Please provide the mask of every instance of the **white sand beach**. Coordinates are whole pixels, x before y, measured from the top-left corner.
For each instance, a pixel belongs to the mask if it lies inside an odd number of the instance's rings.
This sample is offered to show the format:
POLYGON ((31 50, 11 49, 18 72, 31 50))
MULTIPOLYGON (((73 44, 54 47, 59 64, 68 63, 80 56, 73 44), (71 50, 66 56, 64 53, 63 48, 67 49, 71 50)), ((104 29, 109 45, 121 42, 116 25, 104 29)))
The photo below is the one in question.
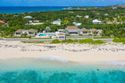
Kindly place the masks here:
POLYGON ((121 44, 112 44, 98 45, 80 44, 40 44, 24 43, 17 41, 10 41, 0 40, 0 59, 7 59, 24 58, 38 58, 48 60, 52 60, 66 62, 70 62, 87 63, 95 63, 102 62, 106 63, 111 62, 113 64, 121 64, 121 63, 125 65, 125 45, 121 44))

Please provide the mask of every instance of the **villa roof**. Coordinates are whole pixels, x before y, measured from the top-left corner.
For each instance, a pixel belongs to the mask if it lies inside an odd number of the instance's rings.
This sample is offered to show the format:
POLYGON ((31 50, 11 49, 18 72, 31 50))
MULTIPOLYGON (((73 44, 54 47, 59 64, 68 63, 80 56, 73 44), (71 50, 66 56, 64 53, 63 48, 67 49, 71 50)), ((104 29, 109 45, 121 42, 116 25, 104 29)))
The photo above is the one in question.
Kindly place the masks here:
POLYGON ((103 21, 97 20, 99 19, 95 19, 91 22, 96 23, 101 23, 103 21))
POLYGON ((19 29, 15 32, 22 32, 22 29, 19 29))
POLYGON ((76 26, 67 26, 66 29, 69 30, 77 30, 80 29, 76 26))
POLYGON ((37 32, 37 30, 33 29, 26 30, 22 29, 20 29, 15 32, 22 33, 23 31, 28 32, 37 32))
POLYGON ((1 20, 0 19, 0 24, 5 24, 5 21, 1 20))
POLYGON ((65 35, 65 33, 61 32, 59 32, 58 35, 65 35))
POLYGON ((58 29, 59 32, 61 32, 65 31, 65 29, 58 29))
POLYGON ((38 31, 34 29, 30 29, 27 31, 32 32, 36 32, 38 31))
POLYGON ((23 31, 22 29, 19 29, 15 32, 19 32, 19 33, 23 31))
POLYGON ((83 32, 89 31, 89 29, 84 28, 80 30, 84 31, 83 32))
POLYGON ((97 29, 91 29, 92 32, 97 32, 97 29))

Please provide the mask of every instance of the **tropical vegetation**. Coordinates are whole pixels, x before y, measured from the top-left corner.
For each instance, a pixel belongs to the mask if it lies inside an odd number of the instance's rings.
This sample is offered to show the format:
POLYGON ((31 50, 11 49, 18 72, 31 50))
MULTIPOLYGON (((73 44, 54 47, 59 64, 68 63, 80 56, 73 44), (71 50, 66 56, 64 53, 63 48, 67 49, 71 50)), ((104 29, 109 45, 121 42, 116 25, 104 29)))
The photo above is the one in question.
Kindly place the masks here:
POLYGON ((64 43, 71 44, 75 43, 82 44, 94 44, 95 45, 102 44, 106 43, 102 40, 98 40, 88 39, 74 40, 70 39, 64 40, 60 40, 56 39, 54 40, 50 43, 57 44, 64 43))
POLYGON ((51 28, 50 32, 56 31, 58 29, 63 29, 67 26, 70 25, 74 25, 71 23, 75 22, 78 22, 83 24, 78 27, 81 28, 91 28, 102 29, 103 31, 103 32, 102 36, 105 37, 119 37, 117 38, 123 37, 124 39, 125 35, 125 8, 117 7, 119 8, 114 9, 111 7, 104 7, 98 8, 94 7, 92 8, 82 8, 79 10, 68 10, 60 11, 42 12, 34 12, 30 13, 14 14, 0 14, 0 20, 3 20, 7 22, 7 24, 5 25, 1 25, 0 23, 0 37, 13 37, 13 34, 16 30, 21 29, 37 29, 39 33, 40 32, 44 30, 45 30, 46 27, 50 27, 51 28), (27 16, 32 16, 33 18, 34 19, 39 20, 39 21, 44 23, 40 25, 26 25, 27 22, 28 24, 29 19, 25 19, 24 17, 27 16), (51 22, 58 19, 62 19, 60 20, 62 21, 60 26, 58 25, 53 25, 51 22), (100 24, 93 24, 91 20, 98 19, 102 21, 102 23, 100 24), (86 15, 90 16, 88 17, 90 18, 85 18, 86 15))

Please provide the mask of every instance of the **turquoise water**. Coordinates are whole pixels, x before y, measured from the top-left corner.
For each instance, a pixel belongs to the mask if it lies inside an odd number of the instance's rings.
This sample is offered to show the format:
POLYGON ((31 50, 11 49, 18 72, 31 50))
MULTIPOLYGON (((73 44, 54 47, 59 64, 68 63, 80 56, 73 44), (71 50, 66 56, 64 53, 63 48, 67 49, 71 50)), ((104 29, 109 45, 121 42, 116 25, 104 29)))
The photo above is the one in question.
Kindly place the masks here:
POLYGON ((55 36, 55 34, 53 33, 40 33, 39 36, 55 36))
POLYGON ((41 34, 38 36, 48 36, 45 34, 41 34))
POLYGON ((111 71, 105 72, 97 71, 99 72, 95 71, 81 72, 82 73, 78 72, 60 72, 62 71, 55 72, 57 71, 53 72, 42 72, 42 69, 41 71, 29 70, 26 70, 22 71, 17 71, 9 72, 1 73, 0 76, 0 83, 125 83, 125 72, 119 71, 120 70, 115 71, 111 71))
POLYGON ((50 61, 44 61, 39 59, 33 60, 28 60, 25 59, 21 60, 8 60, 9 62, 2 60, 4 61, 0 61, 0 83, 125 83, 125 67, 123 66, 112 66, 90 65, 86 65, 71 63, 66 63, 50 61))

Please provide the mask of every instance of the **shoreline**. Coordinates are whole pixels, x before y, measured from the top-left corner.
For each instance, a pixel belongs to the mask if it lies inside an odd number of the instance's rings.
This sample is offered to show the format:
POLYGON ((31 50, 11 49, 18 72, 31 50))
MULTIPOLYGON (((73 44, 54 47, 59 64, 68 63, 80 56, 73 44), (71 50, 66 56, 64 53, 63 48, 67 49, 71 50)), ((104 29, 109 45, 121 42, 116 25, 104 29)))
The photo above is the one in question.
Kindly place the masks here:
POLYGON ((114 45, 104 44, 106 45, 97 45, 79 44, 28 44, 17 41, 4 41, 0 40, 0 58, 1 60, 14 59, 19 59, 24 58, 29 59, 27 58, 41 59, 53 61, 68 62, 88 64, 104 62, 104 63, 111 62, 118 62, 119 64, 123 62, 124 64, 125 62, 125 45, 118 44, 114 45))

